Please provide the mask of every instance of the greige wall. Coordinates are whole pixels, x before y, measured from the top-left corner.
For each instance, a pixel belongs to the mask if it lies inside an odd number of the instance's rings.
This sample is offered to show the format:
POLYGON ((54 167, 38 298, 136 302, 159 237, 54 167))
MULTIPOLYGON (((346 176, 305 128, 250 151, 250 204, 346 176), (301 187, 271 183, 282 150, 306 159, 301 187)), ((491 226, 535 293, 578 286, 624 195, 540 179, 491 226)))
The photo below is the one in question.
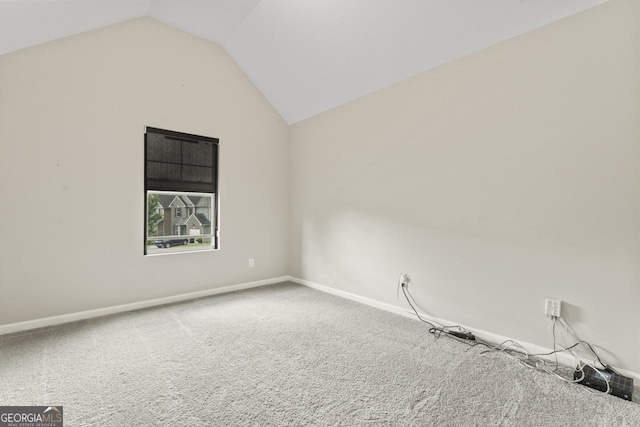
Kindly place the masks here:
POLYGON ((197 291, 286 275, 288 270, 289 153, 287 125, 221 47, 147 18, 142 18, 0 56, 0 200, 0 325, 9 323, 197 291), (143 132, 146 125, 220 138, 221 251, 150 257, 143 257, 143 132), (255 258, 255 268, 248 269, 249 257, 255 258))
POLYGON ((640 309, 640 88, 640 3, 636 0, 616 0, 493 47, 292 126, 292 170, 291 275, 387 303, 396 304, 396 284, 400 271, 413 275, 412 293, 425 311, 435 316, 550 348, 543 308, 546 296, 565 300, 564 315, 580 336, 613 352, 603 357, 616 366, 640 372, 640 309))

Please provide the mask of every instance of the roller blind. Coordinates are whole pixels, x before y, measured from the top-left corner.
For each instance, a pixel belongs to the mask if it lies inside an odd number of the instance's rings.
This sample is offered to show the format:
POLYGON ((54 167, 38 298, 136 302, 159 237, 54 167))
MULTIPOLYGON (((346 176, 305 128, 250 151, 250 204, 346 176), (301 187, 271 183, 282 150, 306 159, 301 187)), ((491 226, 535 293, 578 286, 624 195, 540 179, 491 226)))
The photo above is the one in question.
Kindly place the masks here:
POLYGON ((217 189, 218 139, 148 127, 145 133, 145 190, 187 192, 216 193, 217 189))

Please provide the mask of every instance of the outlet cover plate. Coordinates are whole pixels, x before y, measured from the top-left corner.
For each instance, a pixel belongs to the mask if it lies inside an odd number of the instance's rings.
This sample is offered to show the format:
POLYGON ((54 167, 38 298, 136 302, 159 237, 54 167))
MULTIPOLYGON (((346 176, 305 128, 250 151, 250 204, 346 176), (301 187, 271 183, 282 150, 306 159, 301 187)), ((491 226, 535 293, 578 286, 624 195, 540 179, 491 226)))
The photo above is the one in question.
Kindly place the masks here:
POLYGON ((547 298, 545 302, 545 315, 550 316, 556 317, 560 317, 561 315, 561 300, 547 298))

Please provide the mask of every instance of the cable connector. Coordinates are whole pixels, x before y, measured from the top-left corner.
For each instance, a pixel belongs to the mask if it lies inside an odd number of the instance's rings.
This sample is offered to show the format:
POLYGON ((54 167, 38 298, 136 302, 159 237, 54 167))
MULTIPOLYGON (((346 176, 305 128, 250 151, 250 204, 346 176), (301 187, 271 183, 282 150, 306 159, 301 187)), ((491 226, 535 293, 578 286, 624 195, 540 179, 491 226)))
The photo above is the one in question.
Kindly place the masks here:
POLYGON ((404 273, 400 273, 400 277, 399 280, 402 286, 408 286, 411 280, 411 278, 409 275, 409 274, 404 273))
POLYGON ((460 339, 472 341, 475 341, 476 339, 475 335, 468 331, 453 331, 445 330, 444 332, 451 336, 456 337, 460 339))

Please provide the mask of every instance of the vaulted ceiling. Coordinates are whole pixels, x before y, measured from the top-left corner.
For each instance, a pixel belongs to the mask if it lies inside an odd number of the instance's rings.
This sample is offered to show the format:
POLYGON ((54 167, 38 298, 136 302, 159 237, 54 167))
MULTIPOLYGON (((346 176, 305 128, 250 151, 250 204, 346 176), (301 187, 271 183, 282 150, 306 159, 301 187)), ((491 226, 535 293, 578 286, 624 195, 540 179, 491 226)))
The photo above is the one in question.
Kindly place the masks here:
POLYGON ((148 16, 222 45, 289 124, 294 123, 383 88, 447 62, 599 4, 605 0, 109 0, 2 0, 0 4, 0 54, 141 16, 148 16))

